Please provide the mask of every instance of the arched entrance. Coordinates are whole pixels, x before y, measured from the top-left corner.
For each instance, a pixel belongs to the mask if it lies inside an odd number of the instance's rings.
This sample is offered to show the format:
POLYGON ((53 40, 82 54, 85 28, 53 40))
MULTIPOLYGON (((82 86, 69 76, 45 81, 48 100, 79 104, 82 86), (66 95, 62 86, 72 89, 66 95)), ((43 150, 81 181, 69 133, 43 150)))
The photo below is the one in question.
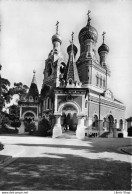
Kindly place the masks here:
POLYGON ((74 108, 76 107, 70 104, 68 104, 66 105, 62 108, 61 123, 62 128, 66 131, 68 130, 72 131, 76 131, 78 122, 77 115, 78 112, 76 108, 74 108))
POLYGON ((29 112, 27 112, 24 116, 24 120, 29 123, 33 121, 34 121, 35 117, 33 113, 29 112))
POLYGON ((30 123, 34 122, 35 118, 35 115, 31 112, 27 112, 23 115, 24 119, 24 130, 25 132, 29 132, 30 133, 31 132, 29 127, 30 123))
POLYGON ((111 115, 109 115, 106 119, 106 123, 107 131, 111 132, 109 133, 113 132, 114 126, 114 117, 111 115))

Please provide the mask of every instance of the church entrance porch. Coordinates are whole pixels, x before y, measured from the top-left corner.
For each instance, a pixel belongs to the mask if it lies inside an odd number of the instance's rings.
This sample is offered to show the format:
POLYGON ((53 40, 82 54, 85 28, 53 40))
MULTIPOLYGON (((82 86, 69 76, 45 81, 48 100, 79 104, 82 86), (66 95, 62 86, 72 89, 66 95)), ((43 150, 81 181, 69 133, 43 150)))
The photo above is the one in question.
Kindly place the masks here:
POLYGON ((77 116, 77 110, 74 106, 70 105, 65 105, 67 106, 64 106, 62 110, 61 121, 62 131, 64 132, 69 131, 73 131, 75 132, 77 128, 78 121, 77 116))
POLYGON ((68 102, 61 104, 58 110, 54 115, 56 119, 55 124, 53 130, 53 138, 55 138, 61 136, 62 136, 62 132, 63 134, 67 131, 76 133, 76 137, 80 139, 83 139, 85 136, 84 118, 84 116, 81 112, 81 107, 80 109, 79 105, 74 102, 68 102))

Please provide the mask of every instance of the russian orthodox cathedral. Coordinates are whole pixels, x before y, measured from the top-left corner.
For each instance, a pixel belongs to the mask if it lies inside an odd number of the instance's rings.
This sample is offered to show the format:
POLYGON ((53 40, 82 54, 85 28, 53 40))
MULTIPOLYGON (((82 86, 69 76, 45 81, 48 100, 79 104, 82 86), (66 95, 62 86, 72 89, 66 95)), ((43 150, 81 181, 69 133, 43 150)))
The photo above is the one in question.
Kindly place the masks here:
POLYGON ((126 133, 125 128, 125 108, 124 104, 115 98, 112 92, 109 88, 108 83, 111 73, 107 63, 107 56, 109 52, 109 48, 105 42, 105 33, 103 33, 103 40, 102 45, 96 50, 96 44, 98 40, 98 31, 91 25, 90 10, 88 13, 88 19, 85 27, 80 30, 78 37, 80 45, 80 54, 78 60, 76 57, 78 50, 74 43, 74 33, 72 33, 71 42, 67 49, 68 61, 66 62, 62 54, 61 49, 62 40, 58 30, 58 21, 56 25, 56 34, 52 36, 52 40, 53 48, 50 52, 47 59, 45 60, 44 77, 40 94, 36 85, 35 71, 34 73, 30 88, 26 98, 20 100, 19 104, 20 108, 20 116, 22 124, 20 129, 24 128, 24 119, 34 120, 36 124, 45 116, 51 122, 52 128, 52 136, 55 137, 61 136, 65 130, 69 130, 76 131, 76 135, 79 139, 92 135, 95 137, 102 137, 107 135, 107 137, 118 137, 118 134, 122 132, 125 136, 126 133))

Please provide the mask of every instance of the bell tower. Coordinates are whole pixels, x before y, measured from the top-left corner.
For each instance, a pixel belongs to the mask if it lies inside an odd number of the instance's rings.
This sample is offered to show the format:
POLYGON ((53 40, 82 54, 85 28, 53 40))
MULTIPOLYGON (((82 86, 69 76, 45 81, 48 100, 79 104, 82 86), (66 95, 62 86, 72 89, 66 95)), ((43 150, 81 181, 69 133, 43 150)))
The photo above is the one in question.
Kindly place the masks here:
POLYGON ((43 85, 47 85, 54 88, 60 86, 60 77, 63 76, 63 70, 61 69, 65 68, 66 65, 65 65, 63 57, 61 51, 61 46, 62 42, 61 37, 59 34, 59 23, 57 20, 56 27, 56 33, 52 36, 51 41, 52 39, 53 48, 49 54, 48 57, 45 62, 44 76, 43 85))

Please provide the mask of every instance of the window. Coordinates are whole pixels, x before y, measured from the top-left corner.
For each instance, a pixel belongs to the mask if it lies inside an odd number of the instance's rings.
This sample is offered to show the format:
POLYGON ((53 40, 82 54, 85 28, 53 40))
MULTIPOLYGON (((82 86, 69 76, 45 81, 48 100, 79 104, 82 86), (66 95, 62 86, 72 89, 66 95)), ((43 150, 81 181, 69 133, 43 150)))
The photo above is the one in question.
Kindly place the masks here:
POLYGON ((31 102, 33 102, 33 97, 31 95, 29 98, 30 103, 31 102))
POLYGON ((69 79, 69 85, 72 85, 73 82, 72 79, 69 79))
POLYGON ((98 116, 96 115, 94 115, 93 120, 92 127, 97 128, 98 128, 98 116))
POLYGON ((50 109, 50 99, 51 98, 47 97, 46 102, 46 109, 50 109))
POLYGON ((99 83, 99 77, 100 76, 96 75, 96 84, 98 87, 99 83))
POLYGON ((100 77, 100 87, 102 87, 102 77, 100 77))
POLYGON ((51 63, 52 62, 48 63, 47 68, 47 73, 49 77, 52 73, 52 70, 51 63))
POLYGON ((105 88, 105 79, 103 79, 103 88, 105 88))
POLYGON ((36 101, 38 101, 38 97, 36 95, 35 100, 36 101))

